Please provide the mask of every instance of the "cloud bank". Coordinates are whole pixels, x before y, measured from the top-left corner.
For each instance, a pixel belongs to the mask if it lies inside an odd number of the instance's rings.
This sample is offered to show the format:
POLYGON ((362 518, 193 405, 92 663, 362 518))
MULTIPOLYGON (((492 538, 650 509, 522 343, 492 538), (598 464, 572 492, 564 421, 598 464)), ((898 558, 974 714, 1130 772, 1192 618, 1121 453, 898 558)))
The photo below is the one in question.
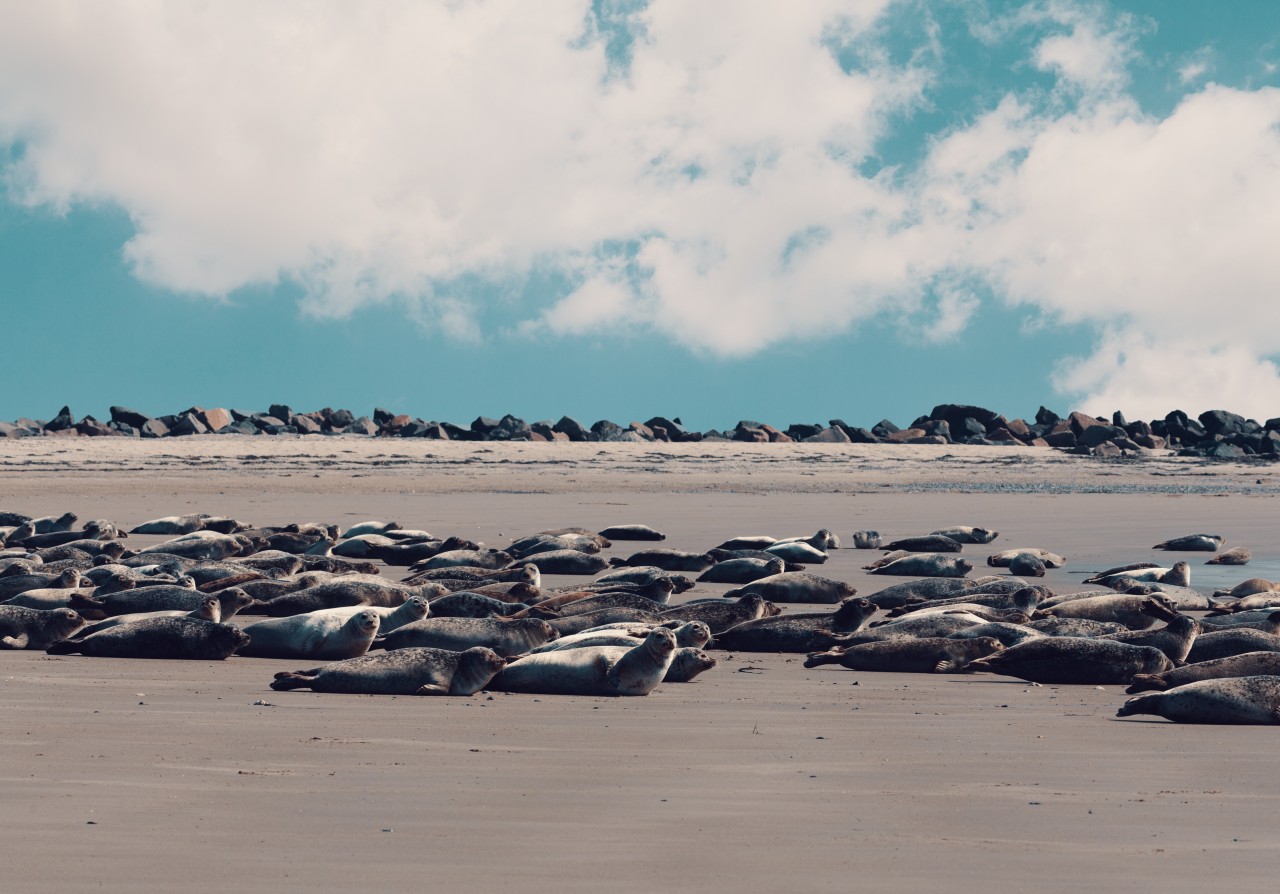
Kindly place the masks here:
POLYGON ((1055 384, 1094 411, 1148 415, 1225 405, 1261 416, 1280 415, 1280 372, 1269 359, 1280 350, 1280 254, 1273 250, 1280 197, 1280 91, 1199 83, 1208 69, 1181 72, 1186 94, 1164 118, 1145 113, 1128 84, 1143 24, 1091 3, 1043 2, 1002 18, 974 13, 963 36, 939 27, 928 4, 875 0, 814 0, 801 4, 601 0, 315 3, 62 3, 0 4, 0 142, 16 148, 4 172, 10 197, 35 206, 116 205, 129 213, 136 233, 123 250, 137 277, 166 289, 221 297, 247 285, 298 283, 308 312, 339 318, 371 302, 402 301, 412 315, 456 337, 477 338, 497 307, 509 327, 575 336, 648 329, 711 356, 745 357, 780 342, 832 336, 873 318, 896 317, 922 341, 962 338, 981 301, 1007 302, 1044 322, 1087 323, 1100 334, 1093 356, 1065 360, 1055 384), (919 152, 899 160, 882 149, 929 112, 956 61, 947 49, 957 37, 1016 50, 1027 77, 914 140, 919 152), (511 296, 533 275, 563 284, 548 300, 523 305, 511 296))

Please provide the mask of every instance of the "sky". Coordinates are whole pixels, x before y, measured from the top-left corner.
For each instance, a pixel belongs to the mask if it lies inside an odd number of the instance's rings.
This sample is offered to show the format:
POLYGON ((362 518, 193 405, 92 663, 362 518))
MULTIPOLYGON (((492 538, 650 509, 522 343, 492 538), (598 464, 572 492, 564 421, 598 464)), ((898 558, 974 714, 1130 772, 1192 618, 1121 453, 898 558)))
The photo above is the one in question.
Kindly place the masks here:
POLYGON ((1223 407, 1263 420, 1280 413, 1280 5, 1269 0, 1154 0, 998 2, 975 0, 701 0, 453 0, 449 2, 0 2, 0 315, 9 386, 0 390, 0 418, 50 418, 62 406, 101 417, 116 403, 158 415, 198 406, 387 409, 464 424, 479 415, 628 422, 662 414, 703 430, 750 418, 773 423, 910 421, 942 402, 973 403, 1028 418, 1040 407, 1144 418, 1223 407))

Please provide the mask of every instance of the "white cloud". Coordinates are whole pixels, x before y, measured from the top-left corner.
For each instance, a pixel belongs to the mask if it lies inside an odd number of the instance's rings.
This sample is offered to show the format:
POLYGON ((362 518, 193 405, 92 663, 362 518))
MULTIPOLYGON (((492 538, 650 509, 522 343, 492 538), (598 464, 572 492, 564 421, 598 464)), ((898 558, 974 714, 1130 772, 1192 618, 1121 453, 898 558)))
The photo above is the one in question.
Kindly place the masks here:
POLYGON ((1280 256, 1272 248, 1280 189, 1280 92, 1209 85, 1188 94, 1167 118, 1148 117, 1126 91, 1140 26, 1099 4, 1049 0, 986 23, 983 39, 1021 46, 1028 66, 1054 75, 1053 96, 1010 88, 985 111, 930 142, 920 167, 867 173, 863 165, 942 78, 937 28, 927 26, 910 61, 893 63, 881 30, 891 0, 653 2, 626 13, 636 35, 625 67, 609 57, 586 0, 460 0, 456 2, 82 3, 0 5, 0 143, 21 142, 26 154, 6 171, 13 192, 32 204, 110 203, 127 210, 137 231, 124 250, 139 277, 162 287, 217 296, 249 284, 289 281, 303 285, 308 312, 339 318, 370 302, 399 301, 420 321, 460 338, 480 338, 481 300, 458 282, 510 285, 535 271, 554 271, 571 284, 550 306, 502 306, 514 329, 576 335, 647 327, 714 356, 743 356, 784 340, 831 336, 874 316, 897 316, 933 340, 961 337, 985 284, 1002 300, 1107 333, 1097 353, 1063 373, 1059 385, 1102 403, 1123 398, 1159 411, 1194 399, 1235 406, 1275 401, 1275 368, 1265 358, 1280 350, 1280 256), (852 73, 841 70, 831 45, 850 47, 863 62, 852 73))

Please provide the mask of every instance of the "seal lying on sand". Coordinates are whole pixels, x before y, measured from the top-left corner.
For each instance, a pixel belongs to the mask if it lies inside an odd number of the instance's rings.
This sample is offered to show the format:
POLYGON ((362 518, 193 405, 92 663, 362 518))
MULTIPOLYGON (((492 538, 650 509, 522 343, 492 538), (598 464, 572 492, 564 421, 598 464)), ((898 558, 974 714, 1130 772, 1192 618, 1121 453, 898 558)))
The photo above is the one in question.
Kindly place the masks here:
POLYGON ((1162 692, 1139 696, 1129 700, 1117 711, 1118 718, 1140 714, 1152 714, 1185 723, 1280 725, 1280 677, 1268 675, 1197 681, 1162 692))
POLYGON ((65 640, 52 645, 45 651, 55 655, 79 653, 94 657, 167 659, 223 660, 248 643, 249 637, 235 626, 183 617, 165 617, 139 621, 99 632, 80 640, 65 640))
POLYGON ((646 695, 663 680, 672 663, 676 647, 674 634, 666 628, 655 628, 640 645, 631 648, 609 647, 583 648, 529 655, 514 660, 490 682, 490 688, 499 691, 571 695, 636 696, 646 695))
POLYGON ((963 669, 970 661, 987 656, 1004 648, 998 640, 988 637, 967 639, 932 638, 900 639, 863 643, 810 655, 803 665, 807 668, 828 664, 837 664, 852 670, 916 673, 951 672, 963 669))
POLYGON ((53 644, 68 638, 83 626, 85 621, 79 614, 68 608, 60 608, 49 610, 34 609, 18 606, 0 606, 0 649, 20 650, 25 649, 45 649, 53 644))
POLYGON ((989 671, 1034 682, 1053 684, 1125 684, 1138 673, 1157 674, 1172 670, 1174 665, 1163 652, 1153 647, 1131 645, 1113 641, 1072 637, 1043 637, 1029 640, 990 656, 971 662, 965 669, 975 671, 989 671))
POLYGON ((460 652, 426 647, 416 647, 364 656, 301 671, 277 673, 271 687, 276 690, 308 688, 318 692, 372 694, 443 695, 469 696, 484 688, 505 665, 505 659, 485 647, 473 647, 460 652))

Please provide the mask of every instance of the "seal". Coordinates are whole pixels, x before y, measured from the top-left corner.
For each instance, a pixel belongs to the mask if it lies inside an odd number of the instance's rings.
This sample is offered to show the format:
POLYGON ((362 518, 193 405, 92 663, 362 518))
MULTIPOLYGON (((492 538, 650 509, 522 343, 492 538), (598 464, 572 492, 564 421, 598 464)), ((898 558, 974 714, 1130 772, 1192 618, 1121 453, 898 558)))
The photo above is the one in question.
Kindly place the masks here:
POLYGON ((866 599, 850 598, 845 600, 835 612, 800 613, 765 617, 745 622, 716 635, 711 645, 713 649, 759 652, 782 652, 805 653, 829 646, 834 635, 849 634, 861 629, 877 608, 866 599))
POLYGON ((394 630, 427 617, 430 613, 430 605, 427 599, 421 596, 413 596, 406 600, 404 604, 396 608, 382 607, 347 606, 319 610, 311 614, 315 616, 331 616, 345 620, 363 611, 375 612, 379 619, 378 634, 384 636, 394 630))
POLYGON ((974 567, 968 560, 935 553, 913 553, 870 571, 870 574, 960 578, 968 574, 974 567))
POLYGON ((608 624, 627 623, 661 624, 663 620, 656 610, 662 607, 655 604, 651 610, 621 606, 609 607, 567 617, 553 619, 547 622, 562 635, 570 635, 608 624))
POLYGON ((699 675, 717 666, 718 662, 701 649, 689 647, 676 648, 671 665, 663 679, 664 683, 685 683, 690 682, 699 675))
POLYGON ((370 520, 353 525, 340 535, 343 540, 367 534, 385 535, 388 531, 401 530, 401 525, 393 521, 370 520))
POLYGON ((420 595, 429 599, 447 592, 443 588, 431 583, 414 586, 398 584, 374 576, 348 575, 333 578, 311 587, 282 595, 265 602, 254 604, 248 613, 282 616, 309 612, 322 609, 356 605, 388 607, 398 607, 414 595, 420 595))
POLYGON ((360 694, 470 696, 484 688, 507 661, 488 648, 472 647, 461 652, 421 647, 373 654, 337 662, 308 670, 277 673, 270 688, 280 691, 307 688, 317 692, 360 694))
POLYGON ((1136 581, 1173 584, 1177 586, 1190 587, 1190 567, 1187 562, 1181 561, 1168 568, 1151 565, 1144 563, 1136 567, 1112 569, 1084 580, 1084 583, 1097 583, 1114 588, 1119 584, 1136 581))
POLYGON ((673 593, 682 593, 694 587, 695 582, 687 576, 652 566, 635 566, 633 567, 622 567, 597 577, 593 584, 599 585, 620 583, 640 585, 647 585, 658 579, 670 581, 673 593))
POLYGON ((993 554, 987 557, 987 565, 994 567, 1009 567, 1015 558, 1028 554, 1033 555, 1041 561, 1046 569, 1060 568, 1065 566, 1067 559, 1064 557, 1041 548, 1016 548, 993 554))
POLYGON ((1280 676, 1267 675, 1197 681, 1157 693, 1139 696, 1129 700, 1116 712, 1118 717, 1146 714, 1160 716, 1176 722, 1187 723, 1280 725, 1280 676))
POLYGON ((748 584, 760 579, 783 573, 785 569, 785 561, 780 558, 767 560, 748 558, 741 558, 718 562, 696 580, 700 583, 715 583, 748 584))
MULTIPOLYGON (((628 629, 608 629, 584 632, 560 638, 535 649, 530 653, 538 653, 565 649, 601 646, 634 646, 643 640, 654 627, 648 626, 641 626, 628 629)), ((672 629, 678 648, 688 648, 701 649, 711 638, 711 631, 707 625, 698 621, 685 623, 672 629)))
POLYGON ((824 564, 829 558, 826 552, 803 541, 784 541, 766 547, 763 551, 779 557, 785 561, 800 564, 824 564))
POLYGON ((137 535, 179 535, 192 533, 201 530, 214 530, 224 533, 234 533, 239 524, 232 519, 218 518, 205 514, 196 514, 192 515, 164 517, 145 522, 130 529, 129 533, 137 535))
POLYGON ((53 588, 74 589, 80 586, 81 575, 77 569, 68 569, 58 573, 28 572, 20 565, 12 565, 0 575, 0 602, 6 601, 28 590, 53 588))
POLYGON ((1280 635, 1280 612, 1268 608, 1263 610, 1239 612, 1227 615, 1210 615, 1200 620, 1205 632, 1235 628, 1249 628, 1280 635))
POLYGON ((1052 637, 1095 637, 1113 633, 1122 633, 1128 630, 1124 625, 1112 622, 1102 622, 1079 618, 1046 617, 1034 619, 1026 624, 1028 628, 1052 637))
POLYGON ((1170 610, 1164 605, 1158 602, 1154 602, 1144 610, 1159 620, 1165 621, 1167 626, 1162 629, 1104 635, 1099 638, 1136 645, 1150 646, 1160 649, 1176 666, 1184 663, 1202 628, 1197 620, 1170 610))
POLYGON ((572 533, 553 534, 547 533, 537 533, 516 540, 504 550, 517 559, 523 559, 531 555, 558 550, 571 550, 591 554, 597 554, 604 548, 612 545, 610 541, 595 534, 587 535, 572 533))
POLYGON ((881 548, 882 539, 880 532, 872 530, 861 530, 852 532, 851 539, 854 549, 877 549, 881 548))
POLYGON ((1179 667, 1165 673, 1136 675, 1126 692, 1132 694, 1154 690, 1165 690, 1197 681, 1263 675, 1280 675, 1280 652, 1259 651, 1240 654, 1179 667))
POLYGON ((529 607, 524 604, 510 602, 470 591, 458 591, 434 598, 431 602, 431 613, 436 617, 477 618, 510 616, 529 607))
POLYGON ((1022 577, 1044 577, 1046 573, 1046 565, 1039 556, 1031 553, 1020 553, 1010 561, 1009 568, 1011 574, 1022 577))
POLYGON ((642 643, 631 648, 609 647, 591 647, 523 656, 509 663, 490 683, 490 688, 499 691, 550 694, 604 696, 645 696, 662 682, 672 663, 676 647, 674 634, 665 628, 655 628, 642 643))
POLYGON ((80 640, 63 640, 48 647, 47 652, 54 655, 81 653, 93 657, 167 659, 223 660, 248 643, 250 637, 233 625, 210 622, 183 617, 163 617, 144 620, 102 631, 80 640))
POLYGON ((110 617, 83 628, 76 632, 74 638, 82 638, 113 627, 157 617, 189 617, 216 623, 221 621, 221 606, 217 597, 210 595, 203 598, 199 607, 191 612, 175 611, 165 611, 120 615, 110 617))
POLYGON ((1280 637, 1260 631, 1247 628, 1234 628, 1203 634, 1197 638, 1187 657, 1188 663, 1194 663, 1257 651, 1280 652, 1280 637))
POLYGON ((808 668, 829 664, 837 664, 851 670, 909 673, 948 673, 960 671, 971 661, 988 656, 1005 648, 998 639, 987 637, 967 639, 933 638, 899 639, 862 643, 810 655, 803 665, 808 668))
POLYGON ((138 550, 139 555, 145 557, 159 554, 170 555, 196 560, 220 560, 235 556, 248 555, 255 551, 254 541, 243 534, 224 534, 207 531, 198 531, 138 550))
POLYGON ((1280 583, 1260 578, 1251 578, 1225 591, 1215 591, 1213 595, 1217 598, 1243 599, 1256 594, 1280 592, 1280 583))
POLYGON ((1061 618, 1081 618, 1097 621, 1119 623, 1131 630, 1144 630, 1155 625, 1157 617, 1150 612, 1152 603, 1159 602, 1171 609, 1167 602, 1162 602, 1158 596, 1139 596, 1115 595, 1111 596, 1094 596, 1063 602, 1041 610, 1044 615, 1061 618))
POLYGON ((1175 551, 1192 551, 1215 552, 1225 544, 1225 539, 1222 535, 1214 534, 1193 534, 1170 539, 1154 545, 1152 549, 1175 551))
POLYGON ((608 527, 598 533, 602 537, 611 540, 651 541, 662 541, 666 539, 666 535, 646 525, 640 524, 629 524, 625 525, 617 525, 608 527))
POLYGON ((902 538, 884 545, 880 548, 889 551, 899 550, 909 552, 940 553, 960 553, 963 547, 961 543, 944 535, 932 534, 930 535, 902 538))
MULTIPOLYGON (((558 607, 563 617, 585 614, 603 609, 609 609, 622 607, 657 613, 662 610, 665 600, 655 600, 646 596, 627 591, 613 591, 587 596, 583 598, 559 602, 558 607)), ((557 603, 558 597, 537 604, 541 607, 557 603)))
POLYGON ((776 603, 835 604, 856 595, 856 589, 849 584, 805 572, 786 572, 754 581, 742 587, 730 590, 724 594, 730 598, 753 594, 758 594, 768 601, 776 603))
POLYGON ((221 620, 227 620, 253 603, 252 598, 240 588, 230 587, 219 591, 215 594, 204 594, 193 588, 167 584, 163 585, 138 587, 100 595, 95 590, 95 595, 89 597, 73 596, 70 607, 81 612, 100 613, 101 617, 162 611, 192 612, 200 608, 206 595, 215 595, 220 604, 221 620))
POLYGON ((85 624, 85 620, 76 612, 67 608, 47 610, 32 609, 19 606, 0 606, 0 649, 14 650, 31 649, 44 649, 71 636, 85 624))
POLYGON ((1138 673, 1154 674, 1172 670, 1174 665, 1163 652, 1153 647, 1132 645, 1107 640, 1072 637, 1043 637, 1029 640, 968 664, 967 670, 986 671, 1044 684, 1089 684, 1093 685, 1126 684, 1138 673))
POLYGON ((610 567, 609 563, 599 556, 568 549, 560 549, 533 554, 529 560, 537 565, 540 572, 546 574, 591 575, 610 567))
POLYGON ((1237 547, 1221 553, 1205 562, 1206 565, 1221 565, 1242 566, 1248 564, 1252 557, 1250 548, 1244 547, 1237 547))
POLYGON ((532 648, 559 637, 558 632, 542 619, 448 618, 427 618, 403 626, 376 641, 375 645, 391 651, 407 648, 424 647, 443 649, 460 652, 476 646, 487 647, 503 657, 524 654, 532 648))
POLYGON ((690 602, 663 610, 660 614, 664 620, 698 620, 708 625, 714 636, 738 624, 768 616, 780 614, 780 610, 757 593, 743 595, 733 602, 720 601, 690 602))
POLYGON ((999 532, 981 527, 969 526, 955 526, 930 532, 934 535, 946 536, 962 544, 971 544, 978 545, 987 544, 993 541, 999 536, 999 532))
POLYGON ((699 573, 706 570, 715 564, 715 560, 707 553, 693 553, 670 549, 654 548, 637 552, 625 559, 613 558, 609 563, 615 566, 653 566, 668 571, 683 571, 699 573))
POLYGON ((1004 647, 1009 647, 1024 641, 1046 635, 1024 625, 1004 622, 989 622, 963 629, 949 635, 950 638, 963 639, 978 637, 991 637, 999 640, 1004 647))
POLYGON ((427 570, 455 567, 465 567, 498 570, 508 567, 514 559, 508 552, 492 549, 477 550, 467 549, 440 552, 423 563, 415 563, 411 568, 417 568, 419 564, 427 570))
POLYGON ((320 660, 339 660, 358 657, 366 653, 378 632, 380 619, 377 613, 365 609, 345 619, 331 615, 300 615, 267 619, 247 626, 243 630, 249 637, 249 643, 236 651, 246 657, 283 658, 302 658, 320 660))

